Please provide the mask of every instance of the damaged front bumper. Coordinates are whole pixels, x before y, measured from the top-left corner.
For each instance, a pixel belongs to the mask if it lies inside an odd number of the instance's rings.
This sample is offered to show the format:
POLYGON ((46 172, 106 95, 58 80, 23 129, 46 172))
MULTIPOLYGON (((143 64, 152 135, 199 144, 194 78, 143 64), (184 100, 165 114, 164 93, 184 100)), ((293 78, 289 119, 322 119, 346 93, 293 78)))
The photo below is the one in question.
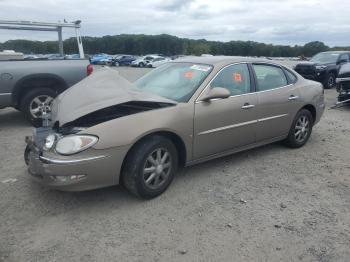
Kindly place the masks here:
POLYGON ((41 149, 34 141, 33 137, 26 137, 27 146, 25 152, 25 159, 28 166, 28 170, 32 178, 44 185, 63 191, 81 191, 93 189, 115 185, 119 183, 119 177, 123 160, 127 152, 127 147, 119 147, 110 149, 98 150, 92 148, 74 155, 68 156, 63 156, 53 152, 48 152, 41 149))
POLYGON ((333 104, 332 108, 342 107, 340 106, 350 105, 350 77, 348 78, 338 78, 336 79, 337 85, 338 98, 338 102, 334 105, 333 104))

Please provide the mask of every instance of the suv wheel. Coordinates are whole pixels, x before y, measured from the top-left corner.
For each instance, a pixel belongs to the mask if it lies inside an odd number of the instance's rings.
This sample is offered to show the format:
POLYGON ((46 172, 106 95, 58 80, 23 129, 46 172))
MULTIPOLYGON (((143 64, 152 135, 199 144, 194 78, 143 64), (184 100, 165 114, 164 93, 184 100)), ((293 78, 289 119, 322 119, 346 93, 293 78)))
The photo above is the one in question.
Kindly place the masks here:
POLYGON ((286 145, 287 145, 292 148, 297 148, 301 147, 306 144, 312 132, 313 123, 313 119, 312 115, 309 110, 305 109, 301 109, 297 114, 293 122, 292 126, 290 130, 287 138, 285 141, 286 145))
POLYGON ((51 111, 51 104, 53 100, 57 95, 57 93, 53 90, 49 88, 38 88, 31 91, 30 91, 22 98, 20 107, 26 118, 33 124, 39 119, 42 118, 43 114, 50 113, 51 111))
POLYGON ((177 151, 173 143, 165 137, 159 136, 153 136, 142 141, 133 148, 131 150, 126 159, 122 174, 122 181, 124 185, 129 191, 137 196, 148 199, 156 197, 165 191, 172 181, 178 165, 177 151))
POLYGON ((324 84, 324 88, 329 89, 333 88, 335 86, 336 82, 336 78, 334 73, 329 73, 326 78, 324 84))

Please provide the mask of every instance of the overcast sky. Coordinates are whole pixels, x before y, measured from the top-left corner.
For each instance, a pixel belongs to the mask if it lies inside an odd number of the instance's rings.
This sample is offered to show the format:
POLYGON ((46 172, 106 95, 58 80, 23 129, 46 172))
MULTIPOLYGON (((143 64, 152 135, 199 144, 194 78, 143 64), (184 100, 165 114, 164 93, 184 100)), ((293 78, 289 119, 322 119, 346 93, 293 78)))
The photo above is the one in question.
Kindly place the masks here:
MULTIPOLYGON (((268 43, 293 45, 318 40, 322 41, 331 46, 338 45, 350 46, 350 1, 342 0, 205 0, 144 0, 140 1, 132 0, 125 1, 121 0, 0 0, 0 19, 7 20, 23 20, 53 22, 65 19, 69 21, 82 20, 82 34, 92 36, 114 35, 123 33, 130 34, 156 34, 165 33, 188 38, 226 41, 233 40, 249 40, 268 43)), ((0 42, 10 39, 57 40, 57 35, 53 33, 29 32, 0 30, 0 42)), ((74 35, 73 30, 65 30, 65 38, 74 35)))

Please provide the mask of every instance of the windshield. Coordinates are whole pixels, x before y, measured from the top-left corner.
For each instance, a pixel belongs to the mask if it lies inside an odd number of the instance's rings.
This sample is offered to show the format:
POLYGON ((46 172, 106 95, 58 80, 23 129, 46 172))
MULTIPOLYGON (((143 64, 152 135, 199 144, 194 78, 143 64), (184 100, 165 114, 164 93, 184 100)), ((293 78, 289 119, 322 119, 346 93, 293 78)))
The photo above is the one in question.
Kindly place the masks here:
POLYGON ((318 63, 336 63, 337 59, 339 55, 340 54, 334 53, 320 53, 312 57, 310 61, 318 63))
POLYGON ((137 87, 145 91, 179 102, 187 102, 191 98, 193 94, 208 75, 213 67, 211 66, 202 64, 182 63, 168 63, 153 70, 135 82, 137 87))

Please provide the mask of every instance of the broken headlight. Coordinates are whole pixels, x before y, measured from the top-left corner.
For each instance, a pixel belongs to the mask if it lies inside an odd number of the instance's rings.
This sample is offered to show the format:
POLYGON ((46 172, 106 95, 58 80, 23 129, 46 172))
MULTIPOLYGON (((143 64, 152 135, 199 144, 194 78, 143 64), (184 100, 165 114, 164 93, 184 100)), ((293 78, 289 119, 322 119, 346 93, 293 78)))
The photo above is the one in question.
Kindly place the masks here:
POLYGON ((53 146, 56 140, 56 135, 52 134, 48 135, 45 139, 44 148, 43 146, 44 150, 50 150, 53 146))
POLYGON ((57 153, 64 155, 69 155, 77 153, 87 149, 94 145, 98 140, 99 139, 95 136, 87 135, 71 135, 60 138, 58 141, 55 148, 57 153))

